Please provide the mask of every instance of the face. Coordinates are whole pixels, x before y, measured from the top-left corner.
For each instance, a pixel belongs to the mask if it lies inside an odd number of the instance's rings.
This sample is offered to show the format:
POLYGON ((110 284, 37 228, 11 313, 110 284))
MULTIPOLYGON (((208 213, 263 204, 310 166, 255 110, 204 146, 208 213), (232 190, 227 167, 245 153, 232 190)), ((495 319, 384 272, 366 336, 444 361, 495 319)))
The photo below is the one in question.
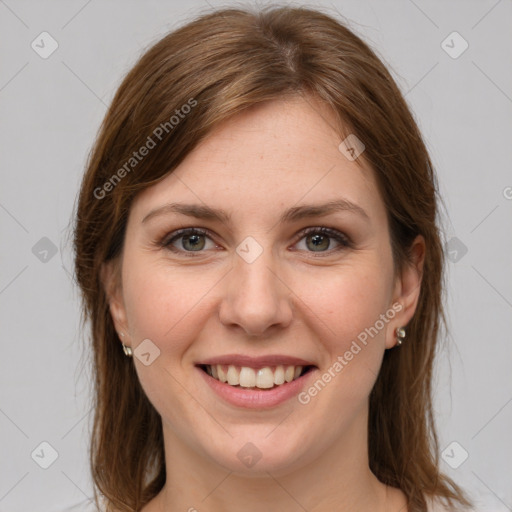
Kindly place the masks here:
POLYGON ((326 451, 350 453, 354 446, 365 447, 368 398, 379 371, 385 349, 395 345, 394 329, 408 322, 414 297, 411 282, 394 276, 386 211, 371 169, 347 158, 338 148, 341 142, 331 113, 320 103, 298 99, 269 102, 230 119, 202 142, 170 176, 137 196, 130 211, 121 261, 121 285, 109 303, 117 330, 125 332, 124 342, 135 350, 133 361, 143 389, 162 418, 165 440, 206 464, 220 465, 232 471, 285 473, 315 462, 326 451), (337 208, 323 208, 332 202, 337 208))

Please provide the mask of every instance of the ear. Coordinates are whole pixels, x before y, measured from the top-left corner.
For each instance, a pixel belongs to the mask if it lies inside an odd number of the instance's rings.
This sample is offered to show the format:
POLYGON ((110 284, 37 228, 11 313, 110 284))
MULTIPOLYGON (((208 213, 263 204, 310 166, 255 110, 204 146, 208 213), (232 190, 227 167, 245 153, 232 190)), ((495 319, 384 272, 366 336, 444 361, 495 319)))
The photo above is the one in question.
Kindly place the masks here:
POLYGON ((386 336, 386 348, 391 348, 397 344, 396 333, 396 329, 400 327, 406 327, 415 313, 419 298, 423 273, 423 268, 425 256, 426 246, 423 236, 418 235, 411 245, 410 254, 411 262, 406 262, 400 274, 396 277, 392 305, 401 304, 401 309, 395 306, 393 309, 398 312, 390 323, 386 336))
POLYGON ((111 260, 102 264, 101 271, 101 279, 105 292, 109 306, 111 316, 116 330, 120 339, 125 345, 129 345, 129 332, 126 312, 123 298, 120 265, 118 261, 111 260))

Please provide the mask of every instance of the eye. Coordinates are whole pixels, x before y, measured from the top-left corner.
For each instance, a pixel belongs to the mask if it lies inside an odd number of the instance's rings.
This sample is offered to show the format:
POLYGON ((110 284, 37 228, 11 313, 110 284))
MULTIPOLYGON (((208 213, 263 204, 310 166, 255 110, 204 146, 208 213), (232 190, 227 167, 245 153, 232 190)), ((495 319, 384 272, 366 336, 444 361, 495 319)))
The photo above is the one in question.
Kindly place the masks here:
MULTIPOLYGON (((351 246, 350 239, 341 232, 331 228, 323 227, 311 227, 301 232, 299 241, 294 245, 299 245, 304 240, 304 248, 299 247, 299 250, 303 250, 307 252, 324 253, 330 253, 338 251, 351 246), (339 247, 332 248, 333 240, 339 247)), ((175 231, 161 242, 162 246, 176 253, 192 256, 196 253, 201 253, 203 250, 214 249, 218 247, 212 239, 208 231, 200 228, 186 228, 175 231)))
POLYGON ((192 252, 200 252, 204 249, 211 249, 217 246, 210 237, 207 231, 199 228, 188 228, 186 229, 182 229, 174 232, 172 237, 167 239, 162 242, 162 245, 174 252, 184 253, 185 252, 191 253, 192 252), (208 239, 212 244, 209 248, 207 243, 208 239))
POLYGON ((350 241, 346 235, 336 230, 325 227, 313 227, 307 229, 301 233, 302 237, 299 241, 300 242, 304 240, 305 249, 300 249, 309 252, 329 252, 329 253, 343 249, 350 246, 350 241), (332 239, 338 244, 338 248, 331 249, 332 243, 332 239))

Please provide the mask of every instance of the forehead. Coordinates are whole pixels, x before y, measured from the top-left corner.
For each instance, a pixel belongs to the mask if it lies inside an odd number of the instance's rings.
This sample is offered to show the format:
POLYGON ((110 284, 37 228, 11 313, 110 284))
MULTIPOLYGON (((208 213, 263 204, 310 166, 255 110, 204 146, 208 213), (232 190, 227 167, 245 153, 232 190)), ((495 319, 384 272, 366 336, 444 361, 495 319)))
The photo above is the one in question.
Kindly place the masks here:
POLYGON ((359 205, 371 216, 382 216, 386 211, 378 191, 373 171, 363 163, 349 160, 339 147, 342 140, 333 113, 323 104, 313 99, 297 98, 269 102, 255 106, 225 121, 210 133, 168 177, 138 195, 133 205, 136 216, 142 219, 150 209, 175 201, 200 203, 240 215, 268 217, 269 222, 283 209, 298 204, 319 204, 343 198, 359 205))

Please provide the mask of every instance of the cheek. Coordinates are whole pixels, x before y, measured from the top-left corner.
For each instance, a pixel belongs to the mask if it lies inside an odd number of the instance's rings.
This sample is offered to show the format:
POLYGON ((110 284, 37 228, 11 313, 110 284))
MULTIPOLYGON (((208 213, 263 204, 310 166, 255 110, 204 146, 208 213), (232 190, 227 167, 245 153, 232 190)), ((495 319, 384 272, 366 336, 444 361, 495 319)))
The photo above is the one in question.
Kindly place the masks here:
POLYGON ((160 263, 150 262, 143 263, 127 261, 126 266, 128 270, 124 279, 123 287, 127 318, 135 344, 139 343, 142 339, 149 338, 166 353, 183 351, 185 341, 193 336, 193 330, 201 328, 198 319, 201 309, 201 299, 205 297, 212 284, 206 276, 198 278, 197 274, 193 278, 185 272, 173 271, 160 263))
POLYGON ((309 411, 316 411, 315 417, 331 414, 333 404, 344 404, 344 414, 339 414, 333 422, 333 432, 345 428, 343 424, 365 405, 379 372, 385 349, 385 335, 392 315, 386 316, 391 295, 391 286, 392 280, 388 278, 392 260, 360 257, 357 265, 346 265, 323 277, 320 272, 315 276, 311 275, 304 283, 301 293, 308 298, 307 305, 311 312, 308 318, 325 358, 318 376, 323 382, 315 382, 303 397, 303 403, 311 401, 309 411))
MULTIPOLYGON (((369 264, 358 267, 354 266, 335 270, 331 272, 312 274, 300 286, 299 296, 307 298, 306 303, 312 313, 311 318, 324 333, 321 339, 325 341, 330 347, 329 352, 344 350, 363 332, 372 326, 388 308, 391 289, 389 280, 384 277, 388 275, 384 265, 369 264)), ((384 338, 385 328, 380 328, 378 336, 384 338)))
POLYGON ((145 338, 149 338, 159 346, 165 332, 171 328, 174 317, 180 314, 176 304, 171 298, 176 292, 174 287, 170 287, 166 281, 158 278, 153 272, 139 272, 138 268, 132 266, 124 283, 124 293, 126 312, 130 330, 136 344, 145 338))
POLYGON ((381 265, 364 265, 341 269, 322 279, 317 275, 313 286, 313 276, 304 281, 301 293, 308 298, 304 311, 310 310, 308 317, 309 326, 321 346, 320 351, 326 355, 316 379, 299 397, 299 401, 309 413, 310 422, 313 426, 319 418, 331 418, 324 431, 326 438, 339 435, 339 432, 346 430, 351 422, 367 405, 367 401, 379 372, 385 348, 385 334, 389 324, 381 319, 381 315, 385 316, 389 303, 390 292, 389 283, 384 277, 388 274, 381 265), (309 290, 308 295, 304 295, 309 290))
POLYGON ((183 370, 184 355, 199 335, 204 324, 203 320, 208 290, 217 282, 206 275, 199 278, 189 273, 178 271, 161 262, 149 261, 138 254, 125 259, 126 273, 123 277, 123 292, 129 328, 135 347, 144 339, 149 339, 160 349, 160 354, 151 365, 145 366, 134 357, 134 361, 139 380, 148 398, 165 420, 171 419, 173 428, 180 428, 185 432, 189 429, 193 414, 200 415, 201 411, 197 409, 194 401, 186 401, 188 394, 183 392, 183 386, 186 380, 183 370))

